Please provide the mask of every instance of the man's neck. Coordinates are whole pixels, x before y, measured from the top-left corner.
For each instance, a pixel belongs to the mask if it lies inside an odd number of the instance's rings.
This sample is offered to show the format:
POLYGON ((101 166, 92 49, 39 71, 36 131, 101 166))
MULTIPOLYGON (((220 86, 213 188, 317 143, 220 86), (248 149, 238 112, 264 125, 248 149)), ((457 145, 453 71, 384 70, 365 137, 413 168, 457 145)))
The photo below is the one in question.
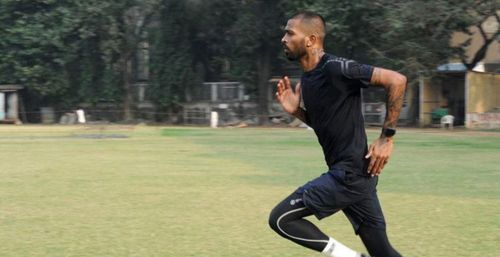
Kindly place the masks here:
POLYGON ((324 50, 321 48, 314 48, 309 51, 307 55, 303 56, 299 61, 301 66, 302 66, 302 69, 306 72, 310 71, 315 68, 321 59, 321 58, 324 54, 324 50))

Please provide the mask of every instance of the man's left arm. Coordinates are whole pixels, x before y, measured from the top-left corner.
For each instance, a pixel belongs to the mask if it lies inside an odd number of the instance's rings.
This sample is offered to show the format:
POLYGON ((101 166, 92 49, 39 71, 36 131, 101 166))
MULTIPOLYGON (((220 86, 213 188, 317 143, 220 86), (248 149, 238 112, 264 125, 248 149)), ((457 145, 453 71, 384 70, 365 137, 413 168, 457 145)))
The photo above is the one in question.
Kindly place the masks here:
POLYGON ((382 132, 379 138, 377 139, 370 145, 368 153, 365 158, 370 158, 370 162, 368 168, 368 172, 373 176, 378 176, 381 172, 391 155, 393 147, 393 138, 398 119, 400 114, 404 99, 407 81, 407 78, 403 75, 397 72, 391 70, 375 67, 370 80, 370 84, 383 87, 385 88, 387 95, 386 110, 387 108, 386 117, 383 126, 382 132))

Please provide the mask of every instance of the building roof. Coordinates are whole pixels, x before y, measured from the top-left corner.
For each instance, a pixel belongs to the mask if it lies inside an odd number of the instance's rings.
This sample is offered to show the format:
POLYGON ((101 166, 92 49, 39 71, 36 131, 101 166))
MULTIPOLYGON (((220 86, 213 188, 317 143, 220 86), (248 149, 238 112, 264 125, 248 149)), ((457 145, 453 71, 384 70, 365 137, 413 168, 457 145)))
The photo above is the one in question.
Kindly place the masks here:
POLYGON ((4 85, 0 85, 0 91, 15 91, 23 89, 24 87, 20 85, 10 84, 2 84, 4 85))
POLYGON ((465 73, 467 70, 466 66, 462 63, 446 63, 448 64, 443 64, 437 67, 437 71, 439 72, 448 73, 465 73))

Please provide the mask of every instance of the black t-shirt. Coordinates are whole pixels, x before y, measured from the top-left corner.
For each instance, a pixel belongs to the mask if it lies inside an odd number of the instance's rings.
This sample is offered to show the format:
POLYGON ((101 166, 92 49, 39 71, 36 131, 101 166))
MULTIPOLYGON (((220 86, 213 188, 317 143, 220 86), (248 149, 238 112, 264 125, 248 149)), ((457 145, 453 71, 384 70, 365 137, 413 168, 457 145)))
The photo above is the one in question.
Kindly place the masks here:
POLYGON ((306 113, 307 123, 314 129, 324 153, 326 162, 329 168, 339 168, 352 171, 363 175, 367 168, 368 161, 364 157, 367 152, 367 141, 361 107, 361 88, 367 87, 373 72, 373 67, 328 54, 324 54, 316 67, 312 70, 304 73, 301 78, 302 96, 306 113))

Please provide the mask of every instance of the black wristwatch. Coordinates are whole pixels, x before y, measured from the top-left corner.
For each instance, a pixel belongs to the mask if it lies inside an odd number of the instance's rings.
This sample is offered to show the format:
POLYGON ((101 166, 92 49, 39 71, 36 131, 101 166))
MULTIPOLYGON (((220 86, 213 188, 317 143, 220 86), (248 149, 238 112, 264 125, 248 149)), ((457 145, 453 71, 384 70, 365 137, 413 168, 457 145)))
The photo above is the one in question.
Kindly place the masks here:
POLYGON ((392 128, 382 128, 382 135, 386 137, 391 137, 395 135, 396 133, 396 129, 392 128))

